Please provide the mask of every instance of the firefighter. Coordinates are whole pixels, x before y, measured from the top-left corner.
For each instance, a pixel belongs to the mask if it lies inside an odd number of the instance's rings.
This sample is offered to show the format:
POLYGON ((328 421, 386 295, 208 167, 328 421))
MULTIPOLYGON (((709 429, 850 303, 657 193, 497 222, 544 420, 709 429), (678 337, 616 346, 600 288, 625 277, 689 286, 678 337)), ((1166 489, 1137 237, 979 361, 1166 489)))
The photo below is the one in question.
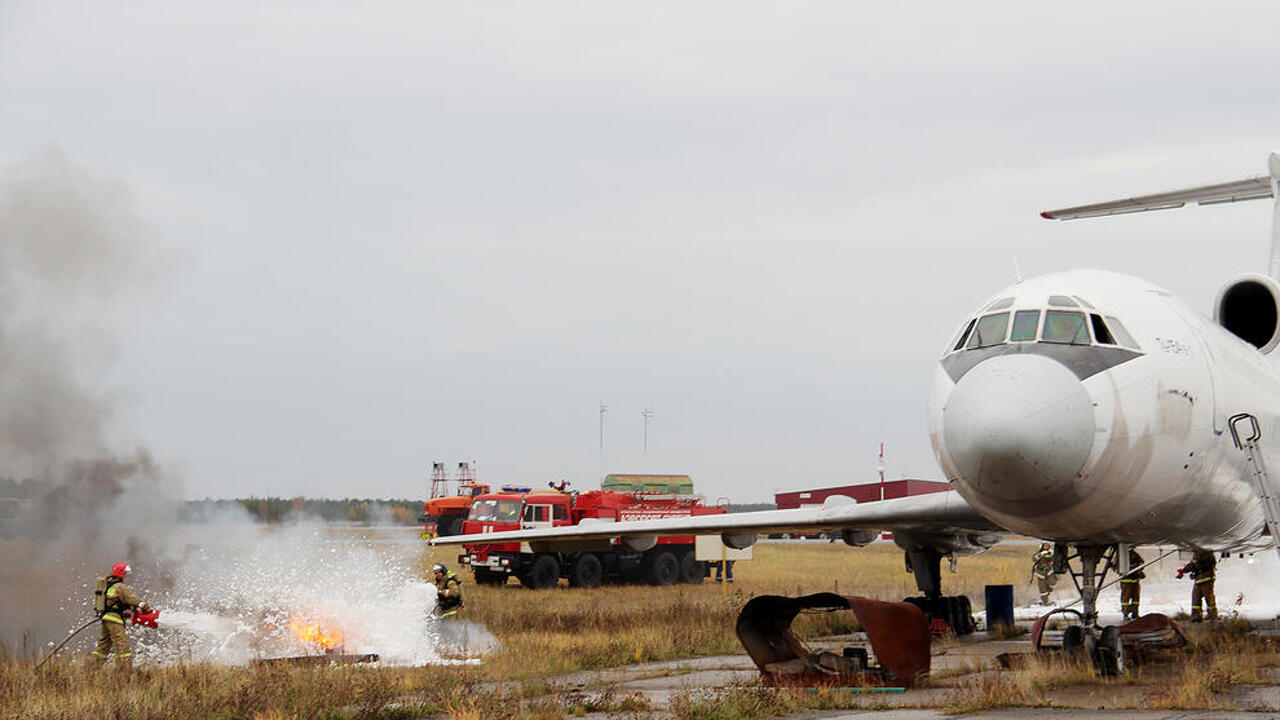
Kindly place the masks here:
POLYGON ((439 618, 454 613, 463 606, 461 581, 456 574, 448 570, 443 563, 435 563, 432 568, 437 594, 435 613, 439 618))
MULTIPOLYGON (((1128 564, 1131 569, 1129 573, 1122 576, 1119 581, 1121 594, 1120 603, 1123 619, 1137 619, 1139 615, 1139 608, 1141 589, 1140 581, 1145 578, 1145 573, 1138 568, 1143 564, 1144 560, 1132 547, 1128 552, 1128 564)), ((1113 557, 1111 565, 1118 573, 1118 564, 1113 557)))
POLYGON ((1048 605, 1051 591, 1058 579, 1053 567, 1054 551, 1049 543, 1042 543, 1033 556, 1032 575, 1038 585, 1039 605, 1048 605))
POLYGON ((1214 589, 1214 583, 1216 575, 1216 560, 1211 552, 1203 550, 1197 550, 1193 556, 1192 561, 1177 571, 1176 577, 1180 579, 1187 573, 1193 578, 1191 621, 1197 623, 1202 621, 1201 601, 1204 601, 1207 619, 1213 621, 1218 619, 1214 589))
POLYGON ((126 618, 133 612, 149 612, 150 606, 123 582, 131 568, 126 562, 118 562, 113 565, 110 574, 97 580, 94 592, 94 606, 100 620, 101 629, 99 638, 92 656, 96 665, 100 666, 105 663, 110 652, 115 652, 117 670, 127 672, 132 669, 132 656, 125 628, 126 618))

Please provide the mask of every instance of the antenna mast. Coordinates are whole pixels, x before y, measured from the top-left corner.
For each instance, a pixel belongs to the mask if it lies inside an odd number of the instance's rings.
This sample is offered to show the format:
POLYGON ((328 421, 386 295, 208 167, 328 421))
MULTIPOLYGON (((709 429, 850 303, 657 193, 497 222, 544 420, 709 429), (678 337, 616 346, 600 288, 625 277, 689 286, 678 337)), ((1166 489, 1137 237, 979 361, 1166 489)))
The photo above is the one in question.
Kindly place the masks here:
POLYGON ((600 475, 603 480, 604 477, 605 460, 604 429, 605 417, 609 408, 608 404, 600 401, 599 408, 599 433, 600 475))
POLYGON ((643 454, 644 461, 643 465, 646 473, 648 469, 647 462, 649 427, 650 420, 653 415, 652 407, 645 405, 642 410, 643 424, 644 431, 643 454))
POLYGON ((879 448, 879 457, 877 469, 879 475, 880 495, 880 499, 882 502, 885 498, 885 477, 884 442, 882 438, 879 448))
POLYGON ((443 462, 432 462, 432 474, 430 480, 430 486, 429 497, 432 499, 440 498, 448 496, 448 491, 447 484, 449 480, 443 462))

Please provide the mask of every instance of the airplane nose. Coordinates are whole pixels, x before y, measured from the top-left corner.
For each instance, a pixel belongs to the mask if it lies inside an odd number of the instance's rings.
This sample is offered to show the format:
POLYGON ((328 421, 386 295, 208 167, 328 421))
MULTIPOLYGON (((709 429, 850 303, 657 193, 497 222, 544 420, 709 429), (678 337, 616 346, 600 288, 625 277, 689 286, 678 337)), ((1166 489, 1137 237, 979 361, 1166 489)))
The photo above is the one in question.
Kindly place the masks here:
POLYGON ((991 357, 965 373, 952 391, 943 410, 943 430, 946 446, 960 476, 956 481, 968 487, 984 503, 999 511, 1029 515, 1044 514, 1073 505, 1076 500, 1076 480, 1092 448, 1095 427, 1092 400, 1075 374, 1061 364, 1042 355, 1022 354, 991 357))

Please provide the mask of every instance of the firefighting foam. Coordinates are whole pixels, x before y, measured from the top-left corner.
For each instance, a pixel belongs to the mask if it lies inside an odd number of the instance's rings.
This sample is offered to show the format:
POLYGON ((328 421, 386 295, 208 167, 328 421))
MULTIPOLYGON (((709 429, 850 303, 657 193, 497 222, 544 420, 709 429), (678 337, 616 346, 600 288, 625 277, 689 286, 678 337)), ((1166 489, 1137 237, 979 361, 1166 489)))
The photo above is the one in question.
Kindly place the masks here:
MULTIPOLYGON (((163 609, 160 632, 135 634, 140 662, 206 662, 244 664, 256 659, 330 653, 377 653, 384 664, 413 665, 466 661, 467 655, 491 649, 497 644, 484 628, 470 627, 468 647, 460 651, 443 622, 432 616, 436 589, 413 568, 420 547, 381 544, 364 539, 332 537, 332 531, 319 523, 297 523, 275 528, 255 525, 247 521, 189 528, 184 553, 162 562, 162 572, 172 578, 172 588, 148 599, 163 609)), ((146 588, 146 569, 136 569, 138 587, 146 588)))

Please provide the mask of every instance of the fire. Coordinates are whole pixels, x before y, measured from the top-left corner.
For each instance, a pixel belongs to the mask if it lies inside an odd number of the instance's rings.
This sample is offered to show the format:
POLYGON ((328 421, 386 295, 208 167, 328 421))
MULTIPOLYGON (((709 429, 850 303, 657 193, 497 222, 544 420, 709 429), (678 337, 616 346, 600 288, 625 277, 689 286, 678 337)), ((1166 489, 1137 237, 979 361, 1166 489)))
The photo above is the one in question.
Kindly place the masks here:
POLYGON ((335 628, 322 626, 319 622, 299 617, 294 615, 289 622, 289 630, 297 639, 305 643, 317 646, 327 652, 342 645, 344 639, 342 633, 335 628))

